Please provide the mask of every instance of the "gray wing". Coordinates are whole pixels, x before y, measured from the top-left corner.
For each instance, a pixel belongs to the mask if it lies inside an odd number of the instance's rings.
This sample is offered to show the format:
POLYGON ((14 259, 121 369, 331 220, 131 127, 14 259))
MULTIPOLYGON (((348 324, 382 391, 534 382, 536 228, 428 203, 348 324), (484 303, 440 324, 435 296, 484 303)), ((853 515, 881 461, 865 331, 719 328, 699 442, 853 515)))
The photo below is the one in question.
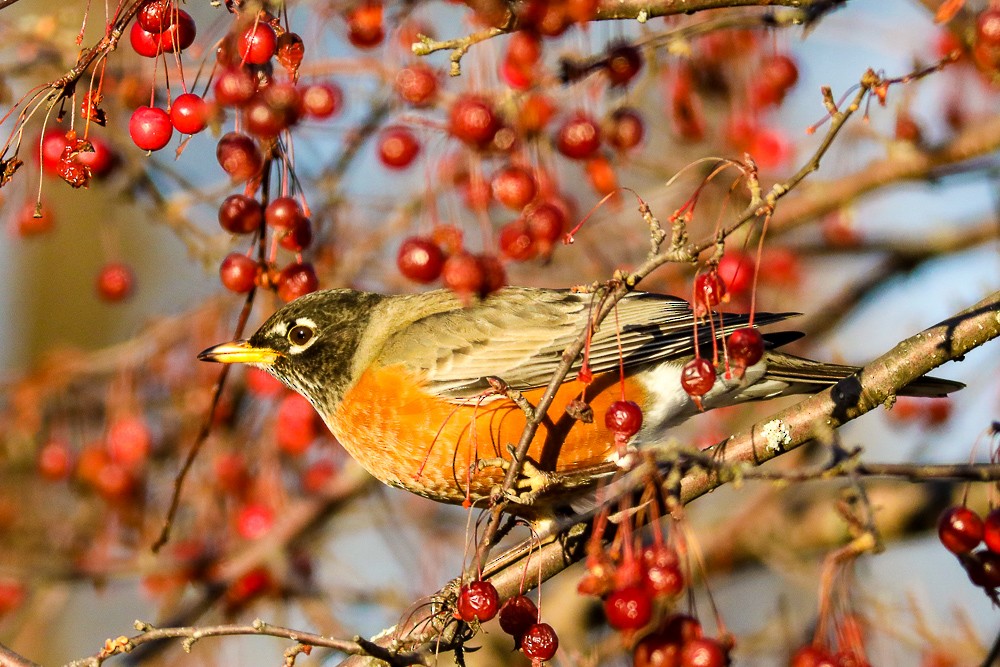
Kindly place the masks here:
MULTIPOLYGON (((559 363, 563 350, 587 328, 594 296, 564 291, 509 287, 468 308, 457 308, 422 318, 405 329, 405 344, 398 335, 389 340, 378 357, 382 364, 402 364, 423 375, 432 391, 450 399, 472 398, 490 388, 486 378, 495 375, 520 391, 546 386, 559 363)), ((620 357, 626 370, 632 370, 666 360, 691 357, 695 348, 691 308, 687 302, 676 297, 647 293, 631 293, 621 300, 590 340, 589 364, 595 374, 618 369, 620 357)), ((704 319, 696 330, 702 356, 712 356, 712 330, 704 319)), ((747 325, 748 315, 724 315, 723 334, 747 325)), ((771 324, 794 314, 757 313, 754 324, 771 324)), ((567 378, 573 379, 583 360, 576 359, 567 378)), ((719 334, 718 315, 715 334, 719 334)))

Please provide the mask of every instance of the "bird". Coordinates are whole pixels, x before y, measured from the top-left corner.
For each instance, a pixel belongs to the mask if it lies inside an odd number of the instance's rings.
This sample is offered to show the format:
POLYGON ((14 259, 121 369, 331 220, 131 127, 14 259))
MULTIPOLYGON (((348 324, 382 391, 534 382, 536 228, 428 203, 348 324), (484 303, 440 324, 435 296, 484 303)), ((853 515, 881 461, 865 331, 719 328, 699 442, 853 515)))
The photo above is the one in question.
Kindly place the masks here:
MULTIPOLYGON (((591 327, 584 355, 573 361, 527 452, 532 469, 544 475, 569 476, 606 468, 620 457, 622 447, 602 417, 613 403, 626 398, 641 408, 642 426, 625 444, 632 451, 664 440, 669 429, 704 410, 791 394, 813 394, 860 370, 856 367, 820 362, 781 352, 777 348, 803 335, 793 330, 762 334, 766 352, 740 375, 718 364, 714 386, 696 402, 681 386, 681 368, 695 356, 712 357, 712 348, 737 329, 775 324, 797 313, 697 313, 684 298, 635 290, 625 295, 600 327, 592 327, 596 295, 580 291, 507 286, 471 303, 447 288, 409 295, 389 295, 346 289, 315 291, 278 308, 249 338, 212 346, 197 355, 203 361, 247 364, 266 371, 308 400, 347 452, 379 481, 443 503, 467 504, 488 498, 501 482, 527 419, 510 389, 535 406, 563 358, 564 349, 591 327), (587 405, 595 419, 580 419, 580 405, 587 405)), ((944 396, 963 384, 926 376, 900 390, 900 395, 944 396)))

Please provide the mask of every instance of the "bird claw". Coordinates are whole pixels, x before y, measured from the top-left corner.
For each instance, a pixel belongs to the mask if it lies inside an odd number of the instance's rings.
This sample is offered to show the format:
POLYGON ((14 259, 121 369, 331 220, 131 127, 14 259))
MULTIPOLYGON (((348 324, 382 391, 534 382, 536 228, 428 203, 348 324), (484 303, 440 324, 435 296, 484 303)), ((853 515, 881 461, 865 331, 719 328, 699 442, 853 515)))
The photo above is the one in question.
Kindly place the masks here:
MULTIPOLYGON (((531 505, 548 490, 559 486, 562 482, 563 476, 552 472, 541 470, 530 460, 525 460, 522 466, 520 475, 516 483, 515 488, 503 490, 502 497, 511 502, 523 505, 531 505)), ((511 461, 498 457, 493 459, 483 459, 478 462, 478 468, 497 467, 501 468, 505 471, 509 469, 511 461)))

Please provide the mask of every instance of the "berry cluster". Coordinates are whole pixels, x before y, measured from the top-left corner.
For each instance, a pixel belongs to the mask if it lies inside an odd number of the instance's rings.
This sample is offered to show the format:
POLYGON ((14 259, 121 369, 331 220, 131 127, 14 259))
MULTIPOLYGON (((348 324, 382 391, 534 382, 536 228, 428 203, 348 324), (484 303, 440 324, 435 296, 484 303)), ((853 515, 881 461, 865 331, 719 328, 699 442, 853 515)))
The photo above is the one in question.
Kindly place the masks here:
POLYGON ((550 659, 556 654, 559 639, 551 625, 539 621, 539 611, 536 605, 527 597, 522 594, 509 598, 501 607, 498 594, 492 583, 482 580, 475 580, 461 587, 456 606, 455 617, 467 623, 481 624, 491 620, 499 614, 499 621, 501 628, 515 639, 515 648, 520 648, 523 654, 531 660, 534 667, 550 659))
POLYGON ((973 584, 984 589, 989 597, 996 603, 1000 604, 998 593, 1000 586, 1000 508, 993 509, 983 518, 975 511, 963 505, 948 507, 941 515, 938 522, 938 536, 944 547, 957 556, 973 584), (976 548, 985 543, 982 549, 976 548))

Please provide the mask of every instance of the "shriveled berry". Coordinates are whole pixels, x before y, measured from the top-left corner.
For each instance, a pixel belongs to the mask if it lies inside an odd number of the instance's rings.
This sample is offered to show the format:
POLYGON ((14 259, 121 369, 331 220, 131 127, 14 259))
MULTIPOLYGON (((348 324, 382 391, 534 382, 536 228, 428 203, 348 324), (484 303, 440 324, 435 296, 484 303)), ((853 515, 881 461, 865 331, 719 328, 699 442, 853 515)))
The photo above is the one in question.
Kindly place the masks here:
POLYGON ((521 652, 533 661, 543 661, 550 660, 556 653, 559 645, 558 637, 554 629, 548 623, 535 623, 525 632, 521 639, 521 652))
POLYGON ((499 596, 493 584, 487 581, 475 580, 461 587, 458 598, 456 616, 466 622, 485 622, 491 620, 499 612, 499 596))
POLYGON ((726 287, 716 271, 710 271, 698 275, 695 280, 695 312, 696 316, 704 315, 722 302, 726 294, 726 287))
POLYGON ((501 607, 499 613, 499 622, 503 631, 515 638, 519 642, 530 627, 538 623, 538 610, 534 602, 525 595, 517 595, 507 600, 501 607))
POLYGON ((755 327, 745 327, 733 331, 728 338, 726 344, 730 362, 739 377, 745 370, 760 361, 763 357, 765 348, 763 337, 755 327))
POLYGON ((976 512, 964 506, 953 506, 945 510, 940 517, 938 523, 938 532, 941 543, 951 552, 957 554, 968 553, 982 542, 984 528, 983 521, 976 512))
POLYGON ((430 283, 440 277, 445 260, 445 256, 440 246, 431 239, 422 237, 410 237, 403 241, 397 255, 397 265, 401 273, 409 279, 419 283, 430 283))

